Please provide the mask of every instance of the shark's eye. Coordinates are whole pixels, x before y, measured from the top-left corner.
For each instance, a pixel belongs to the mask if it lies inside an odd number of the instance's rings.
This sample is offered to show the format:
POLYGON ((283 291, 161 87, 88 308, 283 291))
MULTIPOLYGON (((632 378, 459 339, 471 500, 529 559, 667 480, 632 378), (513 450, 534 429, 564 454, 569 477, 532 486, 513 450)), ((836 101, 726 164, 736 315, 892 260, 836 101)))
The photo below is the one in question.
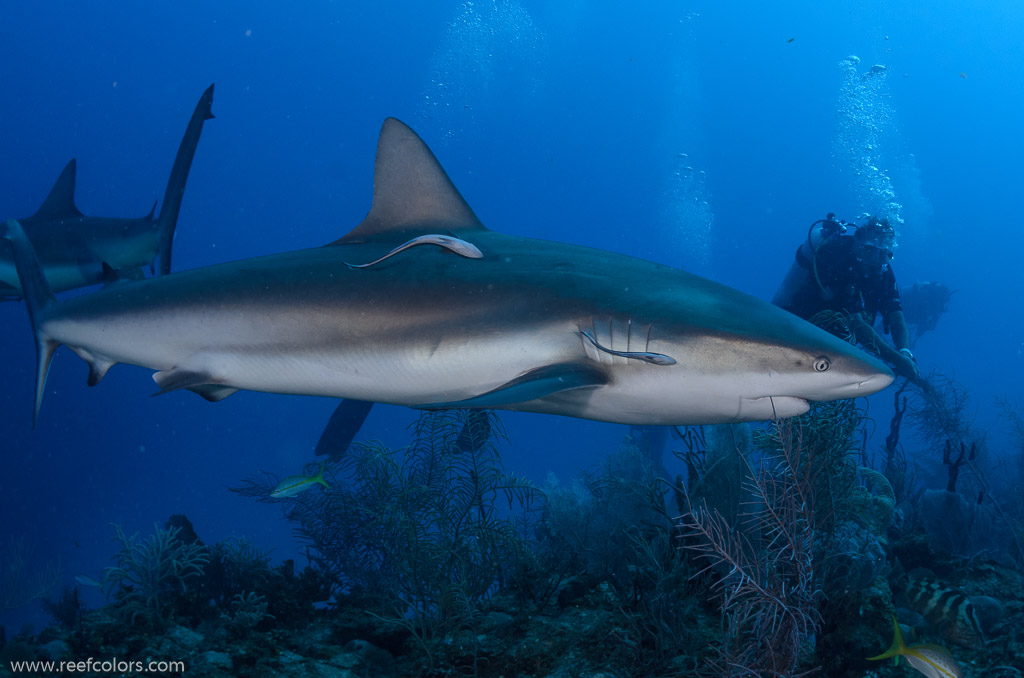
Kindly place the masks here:
POLYGON ((824 356, 820 356, 814 360, 813 367, 816 372, 823 372, 827 371, 830 367, 830 361, 828 357, 824 356))

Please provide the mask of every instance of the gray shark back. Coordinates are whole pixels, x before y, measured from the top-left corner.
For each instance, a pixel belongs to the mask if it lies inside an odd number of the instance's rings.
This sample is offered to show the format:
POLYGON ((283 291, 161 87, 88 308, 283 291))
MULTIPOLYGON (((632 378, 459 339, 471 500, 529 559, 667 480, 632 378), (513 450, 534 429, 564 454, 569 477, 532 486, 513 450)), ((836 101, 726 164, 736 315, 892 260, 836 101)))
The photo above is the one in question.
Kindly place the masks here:
MULTIPOLYGON (((802 413, 812 401, 867 395, 886 386, 893 376, 885 366, 856 348, 762 300, 686 272, 612 252, 497 233, 484 228, 421 139, 400 121, 388 119, 381 130, 374 179, 374 201, 366 218, 346 236, 327 246, 226 263, 113 287, 56 304, 39 290, 27 295, 41 356, 37 378, 37 406, 53 346, 65 343, 90 364, 90 384, 96 384, 110 366, 120 361, 153 369, 161 393, 185 388, 216 401, 240 389, 296 394, 322 395, 427 408, 502 408, 637 424, 696 424, 776 418, 802 413), (345 261, 375 261, 411 238, 442 232, 472 244, 483 256, 470 259, 443 248, 417 248, 362 269, 350 269, 345 261)), ((17 261, 29 288, 46 285, 30 266, 31 244, 21 242, 17 261)))

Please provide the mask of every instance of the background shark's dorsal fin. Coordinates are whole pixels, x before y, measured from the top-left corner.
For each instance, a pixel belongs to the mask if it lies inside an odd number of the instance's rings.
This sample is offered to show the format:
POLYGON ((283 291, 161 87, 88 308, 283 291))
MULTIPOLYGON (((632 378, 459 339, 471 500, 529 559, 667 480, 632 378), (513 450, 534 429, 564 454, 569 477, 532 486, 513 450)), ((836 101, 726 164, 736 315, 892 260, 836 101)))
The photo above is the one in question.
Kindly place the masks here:
POLYGON ((375 165, 373 199, 370 211, 364 220, 338 242, 362 241, 399 233, 404 237, 418 232, 445 231, 456 233, 485 229, 454 185, 430 149, 411 128, 395 118, 387 118, 382 127, 378 142, 375 165))
POLYGON ((76 177, 76 159, 72 159, 64 168, 43 204, 35 214, 29 219, 44 220, 74 218, 83 216, 75 205, 74 200, 76 177))

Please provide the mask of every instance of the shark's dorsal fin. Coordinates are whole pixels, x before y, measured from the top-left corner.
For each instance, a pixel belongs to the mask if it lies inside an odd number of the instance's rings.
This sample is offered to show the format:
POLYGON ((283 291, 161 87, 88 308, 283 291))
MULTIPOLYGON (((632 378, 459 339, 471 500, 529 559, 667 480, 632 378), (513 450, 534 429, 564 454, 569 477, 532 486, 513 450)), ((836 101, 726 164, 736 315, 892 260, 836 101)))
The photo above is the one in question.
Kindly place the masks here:
POLYGON ((35 220, 49 220, 74 218, 83 216, 74 204, 74 198, 76 179, 76 159, 72 159, 64 168, 43 204, 39 209, 30 219, 35 220))
POLYGON ((442 231, 456 234, 485 229, 428 147, 412 129, 395 118, 387 118, 382 127, 378 142, 375 164, 373 198, 371 209, 365 219, 337 243, 366 241, 394 234, 405 236, 421 233, 442 231))

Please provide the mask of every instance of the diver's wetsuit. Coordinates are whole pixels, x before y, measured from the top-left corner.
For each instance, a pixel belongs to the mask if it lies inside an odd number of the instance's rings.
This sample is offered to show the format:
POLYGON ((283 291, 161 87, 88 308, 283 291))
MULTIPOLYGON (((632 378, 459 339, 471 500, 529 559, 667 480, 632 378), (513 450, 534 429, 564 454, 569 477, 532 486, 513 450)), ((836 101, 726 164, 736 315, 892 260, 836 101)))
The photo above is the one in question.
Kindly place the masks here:
POLYGON ((816 265, 798 249, 796 263, 808 272, 799 288, 789 292, 787 301, 778 305, 806 320, 824 310, 841 311, 848 313, 861 312, 866 314, 865 320, 871 324, 879 312, 884 320, 890 312, 903 310, 895 276, 890 265, 886 263, 880 272, 865 273, 856 258, 854 237, 850 235, 834 236, 820 245, 816 257, 816 265))

